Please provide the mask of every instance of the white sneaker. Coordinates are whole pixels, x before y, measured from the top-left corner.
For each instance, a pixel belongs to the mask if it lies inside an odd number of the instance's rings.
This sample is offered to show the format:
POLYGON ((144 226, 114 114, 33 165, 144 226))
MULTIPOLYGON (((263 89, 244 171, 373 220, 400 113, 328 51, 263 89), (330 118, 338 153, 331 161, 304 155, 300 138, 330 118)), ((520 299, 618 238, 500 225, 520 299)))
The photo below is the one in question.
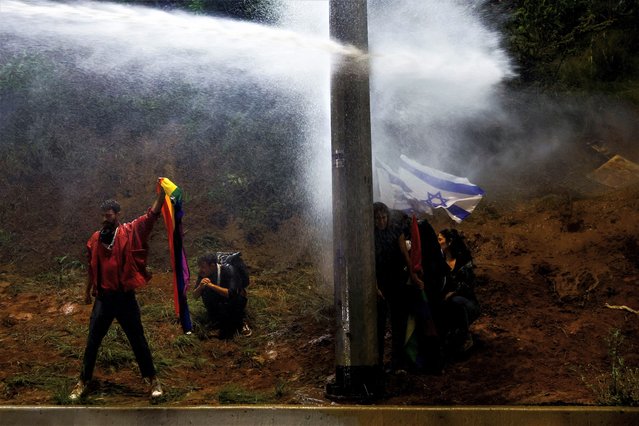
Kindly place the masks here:
POLYGON ((252 335, 252 331, 247 323, 244 323, 242 328, 241 331, 242 336, 247 337, 251 336, 252 335))
POLYGON ((151 382, 151 389, 150 396, 153 400, 154 399, 161 397, 164 393, 162 389, 161 384, 158 378, 154 377, 151 382))
POLYGON ((69 396, 69 399, 73 402, 78 401, 85 393, 87 389, 87 386, 85 382, 81 380, 79 380, 76 384, 69 396))

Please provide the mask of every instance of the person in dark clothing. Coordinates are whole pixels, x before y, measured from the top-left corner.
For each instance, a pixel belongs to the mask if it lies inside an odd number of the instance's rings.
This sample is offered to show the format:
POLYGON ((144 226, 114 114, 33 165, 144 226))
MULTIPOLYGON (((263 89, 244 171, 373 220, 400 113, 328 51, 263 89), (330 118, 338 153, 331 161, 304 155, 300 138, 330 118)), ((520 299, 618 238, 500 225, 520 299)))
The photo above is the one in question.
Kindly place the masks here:
POLYGON ((247 303, 247 293, 242 282, 242 277, 232 264, 221 265, 216 254, 208 254, 198 258, 199 274, 193 293, 195 297, 202 297, 210 321, 219 327, 220 331, 219 337, 223 339, 231 339, 238 331, 245 336, 250 335, 250 329, 245 322, 245 310, 247 303))
POLYGON ((444 364, 443 343, 439 333, 435 313, 438 305, 441 301, 441 293, 447 268, 437 238, 437 234, 431 225, 425 218, 417 222, 419 241, 412 241, 416 237, 411 235, 411 246, 415 247, 418 242, 421 253, 421 271, 418 275, 423 282, 423 286, 407 286, 408 298, 407 309, 414 319, 414 332, 417 337, 417 348, 410 348, 411 340, 407 340, 406 347, 410 362, 408 366, 411 371, 432 374, 441 374, 444 364))
POLYGON ((448 346, 455 352, 467 352, 473 345, 473 341, 469 326, 480 316, 480 307, 474 291, 476 281, 471 253, 465 244, 462 238, 456 230, 444 229, 438 235, 438 240, 446 263, 447 269, 442 290, 442 312, 448 346))
POLYGON ((376 277, 378 290, 378 339, 379 361, 383 366, 384 354, 384 339, 388 315, 390 315, 392 343, 391 348, 391 371, 396 371, 404 368, 404 345, 407 317, 407 281, 410 275, 412 282, 421 284, 421 280, 410 271, 410 262, 405 237, 400 226, 390 221, 390 211, 384 203, 376 202, 373 207, 375 228, 374 232, 376 277))
POLYGON ((141 321, 140 310, 135 295, 135 290, 148 282, 152 276, 146 271, 148 247, 147 242, 155 223, 159 217, 164 200, 164 193, 159 191, 157 198, 151 208, 143 215, 131 222, 120 224, 120 205, 114 200, 107 200, 101 206, 103 222, 103 228, 92 235, 87 244, 88 264, 88 277, 85 295, 86 304, 90 304, 94 295, 95 299, 90 319, 89 330, 80 379, 69 396, 71 402, 80 399, 86 391, 93 374, 99 348, 114 319, 118 321, 130 342, 143 377, 151 383, 151 398, 160 397, 163 393, 152 359, 141 321))
POLYGON ((445 261, 438 239, 438 235, 430 223, 425 219, 419 221, 418 227, 420 235, 422 258, 422 263, 424 290, 427 296, 430 305, 436 305, 441 302, 443 286, 445 281, 445 277, 449 269, 445 261))

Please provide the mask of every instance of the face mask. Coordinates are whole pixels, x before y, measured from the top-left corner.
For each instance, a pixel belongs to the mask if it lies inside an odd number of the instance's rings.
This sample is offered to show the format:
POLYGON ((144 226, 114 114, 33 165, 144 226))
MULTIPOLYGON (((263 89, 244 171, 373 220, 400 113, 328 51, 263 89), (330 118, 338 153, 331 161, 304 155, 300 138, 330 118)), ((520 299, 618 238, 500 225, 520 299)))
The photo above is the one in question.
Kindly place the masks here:
POLYGON ((109 245, 113 242, 115 234, 115 229, 112 227, 108 227, 104 226, 100 232, 99 241, 107 245, 109 245))

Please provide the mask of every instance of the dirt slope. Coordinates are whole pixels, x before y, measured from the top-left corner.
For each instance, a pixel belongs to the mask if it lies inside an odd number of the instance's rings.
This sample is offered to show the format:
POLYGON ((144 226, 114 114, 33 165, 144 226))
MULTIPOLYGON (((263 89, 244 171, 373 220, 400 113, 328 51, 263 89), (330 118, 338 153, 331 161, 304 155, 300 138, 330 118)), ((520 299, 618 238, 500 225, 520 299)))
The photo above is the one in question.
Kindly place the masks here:
MULTIPOLYGON (((608 338, 615 329, 625 338, 620 350, 628 366, 639 366, 638 344, 639 315, 605 305, 639 308, 639 187, 632 187, 582 199, 557 194, 499 204, 487 200, 460 228, 475 252, 479 282, 477 293, 484 312, 472 328, 477 342, 468 357, 449 363, 441 376, 417 375, 388 376, 386 404, 597 404, 598 396, 587 385, 596 386, 610 367, 608 338)), ((318 269, 304 261, 304 247, 291 247, 291 237, 302 222, 292 221, 281 232, 265 239, 261 245, 247 248, 246 259, 252 268, 253 280, 249 294, 253 335, 222 342, 201 324, 204 312, 200 301, 190 301, 197 332, 189 338, 182 335, 171 311, 171 274, 158 271, 151 284, 139 294, 146 329, 158 368, 168 390, 164 405, 247 403, 330 404, 323 394, 326 380, 334 371, 330 291, 325 289, 318 269), (276 252, 284 253, 281 258, 272 258, 276 252)), ((64 396, 79 371, 90 307, 81 304, 82 273, 61 276, 55 270, 34 279, 17 274, 11 264, 0 267, 0 377, 3 383, 0 395, 1 404, 39 404, 66 403, 64 396)), ((85 404, 147 405, 146 386, 139 378, 135 363, 119 328, 114 327, 103 348, 114 348, 99 360, 93 390, 85 404)), ((436 229, 452 224, 441 214, 431 219, 436 229)), ((234 241, 236 231, 230 227, 225 238, 234 241)))

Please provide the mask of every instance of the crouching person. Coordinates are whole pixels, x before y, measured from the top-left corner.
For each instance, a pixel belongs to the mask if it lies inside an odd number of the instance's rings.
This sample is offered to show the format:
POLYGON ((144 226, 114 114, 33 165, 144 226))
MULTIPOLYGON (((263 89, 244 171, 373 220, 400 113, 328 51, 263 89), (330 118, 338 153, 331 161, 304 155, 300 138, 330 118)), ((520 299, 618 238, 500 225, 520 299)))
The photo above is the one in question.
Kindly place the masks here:
MULTIPOLYGON (((222 262, 218 254, 207 254, 198 259, 199 274, 193 294, 196 298, 201 297, 208 313, 208 317, 212 324, 220 329, 219 335, 220 339, 232 339, 237 332, 248 337, 251 333, 250 327, 245 322, 245 310, 247 303, 247 294, 245 280, 249 279, 245 271, 240 271, 238 267, 230 263, 222 262)), ((239 256, 239 252, 233 255, 239 256)))

